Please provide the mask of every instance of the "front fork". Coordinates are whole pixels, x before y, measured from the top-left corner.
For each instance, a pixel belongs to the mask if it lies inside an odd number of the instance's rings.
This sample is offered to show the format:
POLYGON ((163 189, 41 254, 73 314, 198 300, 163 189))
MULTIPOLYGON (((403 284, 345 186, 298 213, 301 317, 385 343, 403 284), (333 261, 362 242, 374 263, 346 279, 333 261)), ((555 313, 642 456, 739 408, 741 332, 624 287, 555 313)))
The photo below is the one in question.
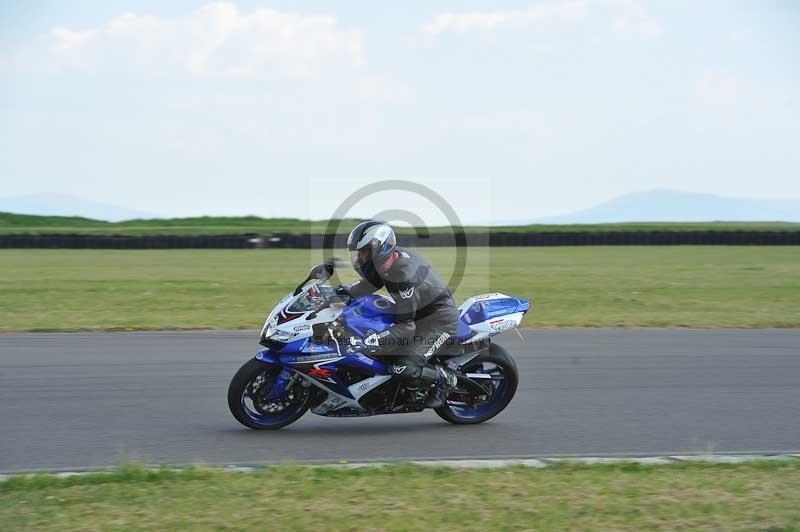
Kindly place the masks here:
POLYGON ((289 369, 282 365, 279 359, 271 349, 267 348, 257 352, 255 358, 260 361, 273 366, 277 366, 281 369, 264 397, 269 400, 275 400, 279 399, 285 395, 286 391, 294 382, 296 378, 296 374, 289 369))
POLYGON ((294 383, 297 378, 297 374, 286 368, 282 368, 275 380, 270 387, 265 397, 270 400, 276 400, 282 398, 286 393, 287 389, 294 383))

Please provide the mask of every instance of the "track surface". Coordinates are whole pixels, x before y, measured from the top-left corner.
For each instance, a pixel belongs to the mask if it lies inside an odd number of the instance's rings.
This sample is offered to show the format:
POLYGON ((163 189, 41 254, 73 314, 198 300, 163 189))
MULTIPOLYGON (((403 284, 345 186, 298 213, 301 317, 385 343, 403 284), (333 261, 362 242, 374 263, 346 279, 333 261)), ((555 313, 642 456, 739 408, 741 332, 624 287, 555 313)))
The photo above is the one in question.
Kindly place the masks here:
POLYGON ((524 344, 510 334, 497 341, 515 353, 522 377, 516 398, 505 412, 485 425, 461 427, 447 424, 432 412, 353 419, 330 419, 308 414, 297 423, 278 432, 251 431, 240 426, 227 411, 226 390, 231 375, 257 348, 254 333, 0 334, 0 471, 79 468, 115 465, 126 459, 175 464, 194 462, 247 464, 252 462, 366 460, 420 458, 547 456, 553 454, 663 454, 693 452, 797 451, 800 447, 800 330, 581 330, 527 330, 524 344))

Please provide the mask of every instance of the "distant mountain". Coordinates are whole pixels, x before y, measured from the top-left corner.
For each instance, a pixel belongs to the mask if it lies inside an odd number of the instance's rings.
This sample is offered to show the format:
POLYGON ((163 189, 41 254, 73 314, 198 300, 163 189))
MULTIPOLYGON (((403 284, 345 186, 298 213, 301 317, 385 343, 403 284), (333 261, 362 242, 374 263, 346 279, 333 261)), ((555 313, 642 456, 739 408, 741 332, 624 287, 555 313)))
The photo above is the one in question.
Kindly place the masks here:
POLYGON ((149 212, 134 210, 62 194, 37 194, 16 197, 0 198, 0 212, 52 216, 77 216, 108 221, 118 221, 140 218, 156 218, 157 215, 149 212))
MULTIPOLYGON (((493 220, 488 225, 564 224, 638 222, 687 222, 734 221, 800 222, 800 199, 747 199, 661 189, 627 194, 599 204, 590 208, 566 214, 529 220, 493 220)), ((0 198, 0 212, 46 216, 75 216, 113 222, 135 219, 148 219, 159 218, 158 214, 121 207, 62 194, 39 194, 15 197, 0 198)), ((251 223, 244 217, 229 217, 225 225, 238 225, 251 223)), ((171 222, 186 225, 190 219, 179 219, 171 222)), ((202 226, 202 218, 196 218, 202 226)))
POLYGON ((644 192, 630 193, 586 209, 567 214, 531 220, 525 223, 567 224, 580 223, 652 222, 759 221, 773 221, 800 222, 800 199, 747 199, 660 189, 644 192))

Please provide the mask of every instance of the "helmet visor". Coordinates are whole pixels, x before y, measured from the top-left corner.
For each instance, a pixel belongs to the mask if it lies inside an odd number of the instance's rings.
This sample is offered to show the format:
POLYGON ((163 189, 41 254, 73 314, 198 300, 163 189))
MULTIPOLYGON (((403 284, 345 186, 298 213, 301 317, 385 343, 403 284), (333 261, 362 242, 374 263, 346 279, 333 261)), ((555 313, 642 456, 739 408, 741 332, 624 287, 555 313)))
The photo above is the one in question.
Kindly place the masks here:
POLYGON ((367 277, 372 269, 373 262, 372 257, 372 246, 367 246, 359 250, 349 251, 350 257, 353 267, 357 273, 363 277, 367 277))

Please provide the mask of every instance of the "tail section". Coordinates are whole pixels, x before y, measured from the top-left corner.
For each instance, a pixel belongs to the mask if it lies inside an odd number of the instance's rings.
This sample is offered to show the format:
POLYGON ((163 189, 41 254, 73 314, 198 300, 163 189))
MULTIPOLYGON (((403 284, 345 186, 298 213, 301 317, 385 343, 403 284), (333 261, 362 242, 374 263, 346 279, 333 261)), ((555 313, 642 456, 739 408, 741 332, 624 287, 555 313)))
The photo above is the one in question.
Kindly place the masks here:
POLYGON ((456 338, 463 343, 470 343, 482 340, 508 330, 518 327, 526 313, 530 310, 531 301, 527 299, 511 297, 501 293, 488 293, 469 298, 459 307, 460 315, 457 329, 456 338))

